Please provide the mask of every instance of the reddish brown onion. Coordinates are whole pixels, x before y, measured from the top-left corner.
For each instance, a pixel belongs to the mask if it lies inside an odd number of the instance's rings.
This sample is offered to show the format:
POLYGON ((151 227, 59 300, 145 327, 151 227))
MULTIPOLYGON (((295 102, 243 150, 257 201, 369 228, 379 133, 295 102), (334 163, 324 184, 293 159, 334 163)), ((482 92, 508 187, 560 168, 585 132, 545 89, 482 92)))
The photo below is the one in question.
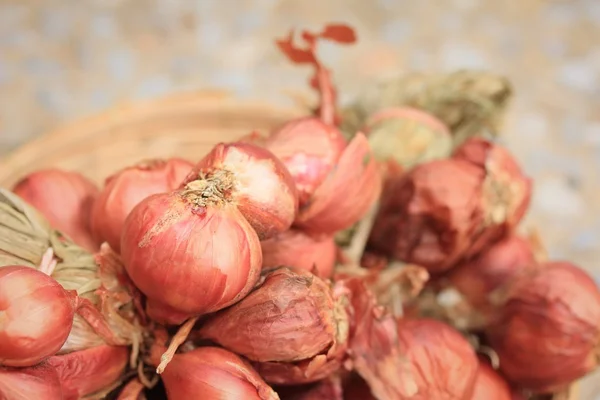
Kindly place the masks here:
POLYGON ((176 324, 183 322, 185 314, 198 315, 216 311, 235 303, 249 292, 257 281, 260 274, 262 259, 259 240, 255 232, 236 207, 226 202, 219 196, 218 183, 201 190, 184 190, 150 196, 137 205, 126 220, 121 241, 122 257, 128 274, 139 289, 152 301, 170 307, 179 314, 177 319, 165 322, 176 324))
POLYGON ((306 271, 283 267, 265 272, 261 284, 247 296, 235 305, 218 313, 205 322, 199 333, 201 337, 210 339, 228 349, 257 362, 256 366, 266 381, 279 384, 296 384, 312 382, 324 378, 339 367, 346 345, 348 321, 343 298, 335 297, 331 287, 323 280, 306 271))
POLYGON ((190 162, 176 158, 167 160, 155 159, 145 161, 124 169, 111 176, 107 179, 104 187, 92 207, 90 224, 92 232, 98 242, 108 242, 112 249, 118 252, 120 251, 120 240, 124 222, 131 210, 141 201, 147 197, 154 194, 172 191, 179 187, 191 170, 193 166, 190 162))
POLYGON ((346 141, 340 131, 334 126, 328 125, 320 119, 315 117, 306 117, 290 121, 272 133, 264 145, 283 162, 291 174, 298 190, 300 206, 304 207, 318 188, 325 180, 336 164, 346 146, 346 141))
POLYGON ((373 248, 407 262, 424 266, 432 273, 438 273, 446 270, 456 264, 468 251, 473 237, 481 226, 483 217, 479 201, 481 197, 481 188, 484 177, 484 171, 470 163, 462 160, 444 159, 419 165, 387 185, 386 192, 382 194, 380 210, 371 233, 370 244, 373 248))
POLYGON ((523 217, 529 203, 531 182, 521 171, 515 161, 507 150, 493 143, 480 138, 470 138, 457 149, 452 159, 434 161, 417 166, 403 176, 395 179, 386 186, 386 190, 382 197, 382 204, 371 235, 370 244, 375 248, 406 262, 422 265, 433 273, 439 273, 447 270, 463 259, 474 256, 489 245, 507 235, 523 217))
POLYGON ((523 269, 532 266, 535 262, 534 252, 530 242, 526 239, 516 235, 512 235, 494 244, 472 259, 461 264, 450 272, 449 279, 452 285, 463 294, 472 305, 480 309, 486 309, 490 306, 489 295, 496 289, 502 286, 523 269))
POLYGON ((236 206, 256 231, 260 239, 266 239, 286 230, 290 227, 296 215, 298 208, 297 192, 292 178, 284 164, 268 150, 250 143, 237 142, 227 144, 221 143, 215 146, 212 151, 197 164, 185 181, 183 187, 202 187, 215 178, 219 180, 219 188, 224 200, 236 206))
POLYGON ((174 399, 188 399, 251 400, 278 400, 279 396, 269 387, 252 367, 238 356, 226 350, 214 347, 201 347, 186 353, 176 354, 161 376, 165 386, 168 397, 174 399))
POLYGON ((100 346, 78 351, 72 353, 50 357, 47 361, 56 371, 63 390, 64 400, 76 400, 82 397, 108 388, 120 378, 129 361, 129 348, 124 346, 100 346))
POLYGON ((15 185, 13 192, 42 213, 48 220, 52 226, 68 236, 81 246, 91 251, 97 250, 98 244, 92 237, 89 224, 90 214, 92 205, 99 192, 97 186, 79 173, 64 171, 57 169, 46 169, 29 174, 15 185))
POLYGON ((430 319, 416 319, 412 320, 399 320, 398 325, 398 333, 402 352, 408 359, 411 365, 412 376, 418 388, 416 394, 407 398, 423 400, 429 399, 450 400, 471 400, 474 388, 478 367, 477 357, 469 342, 455 329, 441 322, 430 319))
POLYGON ((506 380, 495 371, 486 361, 480 360, 473 394, 470 400, 513 400, 513 396, 510 388, 506 380))
POLYGON ((56 370, 45 362, 32 367, 22 368, 4 368, 0 367, 0 399, 5 400, 43 399, 46 400, 64 400, 62 389, 56 370))
POLYGON ((263 257, 263 268, 270 268, 280 266, 290 266, 310 271, 323 278, 328 278, 332 275, 336 260, 337 250, 333 236, 313 236, 297 229, 291 229, 272 238, 261 242, 263 257))
POLYGON ((504 375, 513 383, 536 392, 547 393, 559 390, 593 370, 597 367, 600 341, 600 292, 591 277, 577 266, 567 262, 547 262, 538 269, 529 270, 517 276, 507 287, 503 297, 503 301, 496 320, 487 328, 487 337, 500 359, 500 368, 504 375))

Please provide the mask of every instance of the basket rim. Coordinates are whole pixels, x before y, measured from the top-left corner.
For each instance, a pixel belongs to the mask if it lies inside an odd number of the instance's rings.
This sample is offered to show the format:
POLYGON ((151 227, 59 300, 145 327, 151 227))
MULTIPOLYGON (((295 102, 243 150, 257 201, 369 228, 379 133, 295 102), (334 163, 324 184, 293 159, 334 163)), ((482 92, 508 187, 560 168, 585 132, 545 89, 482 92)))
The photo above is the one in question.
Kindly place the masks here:
POLYGON ((292 117, 304 115, 306 111, 296 106, 289 106, 258 99, 240 99, 230 90, 219 88, 206 88, 196 90, 176 92, 161 96, 145 99, 129 99, 118 102, 105 109, 58 123, 58 124, 28 140, 0 157, 0 179, 11 173, 19 172, 14 170, 15 166, 24 166, 35 152, 62 137, 70 137, 74 139, 89 132, 96 127, 100 130, 108 125, 126 121, 136 116, 140 117, 154 113, 163 113, 167 114, 170 110, 187 109, 200 106, 210 110, 234 110, 238 107, 246 112, 267 113, 276 113, 288 114, 292 117), (87 129, 82 129, 83 125, 87 129))

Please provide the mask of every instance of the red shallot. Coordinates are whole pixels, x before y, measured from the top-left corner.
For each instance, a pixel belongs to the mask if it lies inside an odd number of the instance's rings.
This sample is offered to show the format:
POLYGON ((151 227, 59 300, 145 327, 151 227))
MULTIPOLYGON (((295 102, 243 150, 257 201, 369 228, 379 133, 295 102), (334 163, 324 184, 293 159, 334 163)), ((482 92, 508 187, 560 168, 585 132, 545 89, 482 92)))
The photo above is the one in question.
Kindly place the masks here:
POLYGON ((450 326, 435 320, 422 318, 411 320, 399 320, 398 325, 398 332, 402 354, 408 358, 411 368, 411 375, 415 380, 418 388, 416 394, 408 398, 422 400, 432 399, 447 400, 471 400, 474 388, 478 367, 478 362, 476 354, 470 344, 460 333, 450 326))
POLYGON ((600 342, 600 291, 591 277, 581 269, 569 262, 546 262, 538 269, 527 270, 517 276, 505 287, 497 317, 487 329, 487 336, 491 346, 499 356, 501 372, 512 382, 524 388, 540 393, 548 393, 563 389, 567 385, 595 369, 598 365, 600 342))
POLYGON ((291 229, 272 238, 261 242, 263 257, 263 268, 270 268, 280 266, 289 266, 311 271, 321 278, 328 278, 332 275, 336 260, 337 252, 337 248, 333 237, 329 236, 316 236, 310 235, 298 229, 291 229))
POLYGON ((90 224, 92 232, 98 242, 107 242, 114 251, 120 252, 120 242, 124 221, 132 209, 141 201, 147 197, 154 194, 172 191, 179 187, 191 170, 193 165, 189 162, 178 158, 173 158, 167 160, 155 159, 145 161, 124 169, 111 176, 107 179, 104 187, 92 207, 90 224))
POLYGON ((100 313, 89 300, 77 296, 76 291, 67 291, 53 278, 33 268, 22 266, 8 266, 0 268, 0 365, 21 367, 34 365, 55 354, 60 350, 70 333, 75 313, 83 317, 102 337, 115 342, 119 342, 100 313))
POLYGON ((13 192, 42 213, 48 220, 53 227, 70 237, 79 245, 91 251, 96 251, 99 244, 94 240, 90 231, 89 221, 92 205, 99 192, 96 185, 79 173, 64 171, 57 169, 46 169, 29 174, 15 185, 13 192))
POLYGON ((517 235, 511 235, 489 247, 474 258, 463 263, 451 271, 448 278, 451 284, 464 295, 470 304, 480 309, 487 309, 490 305, 489 294, 506 283, 523 269, 534 265, 536 261, 531 243, 526 239, 517 235))
POLYGON ((279 396, 267 385, 256 371, 245 361, 238 356, 226 350, 215 347, 200 347, 186 353, 176 354, 161 376, 169 399, 179 399, 262 400, 278 400, 279 396))
POLYGON ((256 231, 260 239, 267 239, 288 229, 294 220, 298 209, 298 201, 296 188, 289 172, 279 159, 268 150, 249 143, 238 142, 228 144, 220 143, 196 165, 191 173, 185 180, 183 187, 196 188, 209 187, 215 179, 219 179, 219 186, 211 186, 219 191, 225 201, 235 205, 256 231))
POLYGON ((511 389, 505 379, 496 372, 486 361, 480 360, 473 395, 470 400, 513 400, 511 389))
POLYGON ((208 319, 200 329, 199 336, 213 341, 228 349, 257 362, 256 367, 267 382, 282 384, 298 384, 312 382, 322 379, 340 367, 341 358, 345 351, 348 332, 348 318, 344 306, 344 298, 334 296, 334 292, 327 282, 304 270, 283 267, 272 270, 266 270, 262 278, 262 283, 240 302, 208 319))
POLYGON ((44 399, 45 400, 64 400, 62 388, 55 369, 46 363, 42 363, 32 367, 22 368, 4 368, 0 367, 0 399, 5 400, 44 399))
MULTIPOLYGON (((157 306, 165 305, 178 313, 163 323, 180 324, 189 316, 195 316, 216 311, 237 302, 249 292, 259 278, 262 260, 259 240, 256 233, 235 206, 227 202, 220 187, 220 181, 216 179, 197 189, 190 188, 169 193, 156 194, 147 198, 135 207, 125 222, 121 245, 122 256, 125 267, 134 284, 157 306)), ((160 312, 163 316, 169 313, 160 312)))

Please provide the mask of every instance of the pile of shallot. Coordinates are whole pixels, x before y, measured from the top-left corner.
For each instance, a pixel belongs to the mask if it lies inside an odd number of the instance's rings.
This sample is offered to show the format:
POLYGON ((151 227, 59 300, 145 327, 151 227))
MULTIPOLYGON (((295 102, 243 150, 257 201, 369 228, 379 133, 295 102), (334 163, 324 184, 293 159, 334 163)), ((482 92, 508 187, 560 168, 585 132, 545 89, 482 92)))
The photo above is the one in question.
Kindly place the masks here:
POLYGON ((362 132, 343 132, 331 75, 315 54, 322 39, 348 45, 356 40, 353 29, 344 25, 328 25, 319 33, 304 31, 299 45, 292 33, 276 44, 291 61, 315 68, 311 83, 321 96, 314 114, 293 120, 264 135, 252 133, 236 142, 218 144, 200 160, 147 160, 112 174, 100 188, 79 173, 50 169, 29 174, 10 191, 0 189, 0 399, 166 399, 483 400, 540 399, 565 394, 571 384, 597 367, 600 346, 600 291, 584 270, 566 261, 548 260, 537 236, 518 226, 529 206, 532 183, 506 148, 479 136, 453 141, 453 131, 434 115, 405 105, 381 110, 366 119, 362 132))

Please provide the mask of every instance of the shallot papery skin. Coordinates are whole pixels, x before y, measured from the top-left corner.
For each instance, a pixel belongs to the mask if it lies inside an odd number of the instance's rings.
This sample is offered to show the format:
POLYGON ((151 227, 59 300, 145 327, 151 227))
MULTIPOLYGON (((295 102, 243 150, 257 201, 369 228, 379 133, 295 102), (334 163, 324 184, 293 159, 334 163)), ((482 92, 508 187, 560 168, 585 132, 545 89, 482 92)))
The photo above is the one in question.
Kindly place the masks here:
POLYGON ((133 379, 126 384, 120 392, 116 400, 147 400, 143 393, 145 388, 141 381, 137 379, 133 379))
POLYGON ((22 266, 8 266, 0 268, 0 365, 18 367, 31 366, 58 352, 67 339, 71 330, 75 309, 74 297, 68 292, 55 280, 49 276, 33 268, 22 266))
POLYGON ((173 158, 167 160, 155 159, 142 162, 130 167, 125 168, 111 176, 106 181, 104 187, 93 204, 90 219, 91 230, 97 242, 108 242, 112 249, 119 252, 121 235, 124 223, 128 215, 137 204, 150 195, 176 190, 191 171, 193 164, 183 159, 173 158))
POLYGON ((382 170, 372 153, 368 141, 362 133, 358 133, 347 146, 336 164, 327 177, 314 192, 310 199, 309 203, 300 208, 295 225, 309 232, 324 234, 333 234, 341 230, 349 228, 365 216, 377 200, 381 192, 382 184, 382 170))
POLYGON ((212 340, 220 345, 257 363, 257 368, 261 369, 261 375, 268 381, 280 384, 285 379, 279 376, 277 371, 290 381, 284 382, 289 384, 304 383, 323 378, 320 368, 326 368, 330 373, 330 361, 339 367, 336 359, 345 348, 348 331, 348 321, 342 298, 336 298, 327 282, 304 270, 281 267, 264 273, 261 284, 238 303, 208 319, 199 331, 201 337, 212 340))
POLYGON ((510 280, 523 269, 533 267, 536 261, 533 248, 529 240, 515 234, 512 234, 489 247, 472 259, 462 263, 450 271, 448 278, 451 284, 464 295, 467 300, 474 306, 481 309, 486 309, 491 305, 489 295, 510 280))
POLYGON ((497 317, 486 330, 488 340, 500 358, 500 369, 509 381, 521 387, 540 393, 548 393, 562 389, 567 385, 597 368, 600 340, 600 292, 592 278, 583 270, 568 262, 547 262, 538 269, 525 271, 508 284, 497 317))
POLYGON ((367 126, 363 129, 366 133, 370 144, 377 158, 383 160, 393 159, 406 168, 410 168, 416 164, 447 157, 452 152, 452 137, 449 128, 439 119, 423 110, 409 107, 394 107, 381 110, 372 115, 367 122, 367 126))
POLYGON ((322 236, 314 236, 306 233, 298 229, 291 229, 272 238, 261 242, 263 258, 263 268, 271 268, 279 266, 290 266, 310 271, 322 278, 328 278, 332 275, 336 260, 337 254, 337 249, 335 241, 333 237, 328 235, 322 236))
POLYGON ((473 238, 479 230, 483 222, 483 214, 480 203, 484 171, 471 163, 463 160, 445 159, 418 165, 386 186, 386 190, 382 195, 380 206, 368 243, 373 249, 406 262, 423 266, 431 273, 439 273, 449 269, 465 256, 469 249, 473 238))
POLYGON ((92 394, 101 390, 108 388, 120 378, 129 362, 129 348, 125 346, 110 346, 104 345, 48 358, 47 363, 55 369, 63 391, 63 400, 76 400, 86 395, 92 394))
POLYGON ((532 181, 523 172, 515 159, 507 149, 495 143, 480 137, 473 137, 468 139, 456 149, 452 156, 455 159, 460 159, 470 162, 485 171, 485 179, 483 183, 481 197, 481 206, 483 213, 483 224, 480 232, 469 251, 469 255, 476 254, 491 243, 502 237, 519 223, 525 214, 530 202, 532 187, 532 181))
POLYGON ((239 400, 278 400, 279 396, 272 390, 252 367, 238 356, 224 349, 213 347, 200 347, 186 353, 176 354, 161 376, 169 399, 239 400))
POLYGON ((480 361, 473 394, 470 400, 514 400, 511 389, 505 379, 501 376, 485 361, 480 361))
POLYGON ((199 315, 216 311, 237 302, 250 291, 259 278, 262 261, 260 242, 254 230, 234 205, 227 203, 214 192, 215 187, 209 187, 204 190, 184 190, 153 195, 144 200, 134 208, 125 222, 121 245, 122 258, 126 269, 133 282, 150 300, 163 304, 182 314, 199 315))
POLYGON ((295 184, 285 165, 269 150, 250 143, 237 142, 228 144, 222 143, 216 145, 211 152, 200 161, 186 179, 183 186, 201 186, 206 181, 218 181, 217 189, 221 191, 226 201, 236 206, 256 231, 260 239, 266 239, 286 230, 290 227, 296 216, 298 209, 298 197, 295 184))
POLYGON ((90 229, 89 222, 92 205, 99 193, 98 189, 95 184, 79 173, 54 169, 45 169, 30 174, 17 183, 12 190, 16 194, 43 214, 53 227, 73 239, 76 243, 90 251, 96 251, 99 244, 93 238, 90 229))
POLYGON ((62 400, 64 399, 60 382, 56 370, 45 362, 32 367, 22 368, 4 368, 0 367, 0 399, 5 400, 23 400, 27 399, 62 400))
POLYGON ((317 117, 303 117, 288 122, 274 132, 266 139, 265 146, 283 162, 291 174, 298 190, 300 206, 304 207, 318 188, 325 180, 336 164, 347 144, 343 134, 334 126, 327 124, 317 117))
POLYGON ((431 319, 421 318, 419 319, 403 319, 398 321, 398 334, 403 356, 407 357, 411 367, 411 376, 415 381, 418 389, 415 394, 407 399, 422 400, 436 399, 443 400, 471 400, 479 366, 476 354, 470 344, 460 333, 450 326, 439 321, 431 319))

